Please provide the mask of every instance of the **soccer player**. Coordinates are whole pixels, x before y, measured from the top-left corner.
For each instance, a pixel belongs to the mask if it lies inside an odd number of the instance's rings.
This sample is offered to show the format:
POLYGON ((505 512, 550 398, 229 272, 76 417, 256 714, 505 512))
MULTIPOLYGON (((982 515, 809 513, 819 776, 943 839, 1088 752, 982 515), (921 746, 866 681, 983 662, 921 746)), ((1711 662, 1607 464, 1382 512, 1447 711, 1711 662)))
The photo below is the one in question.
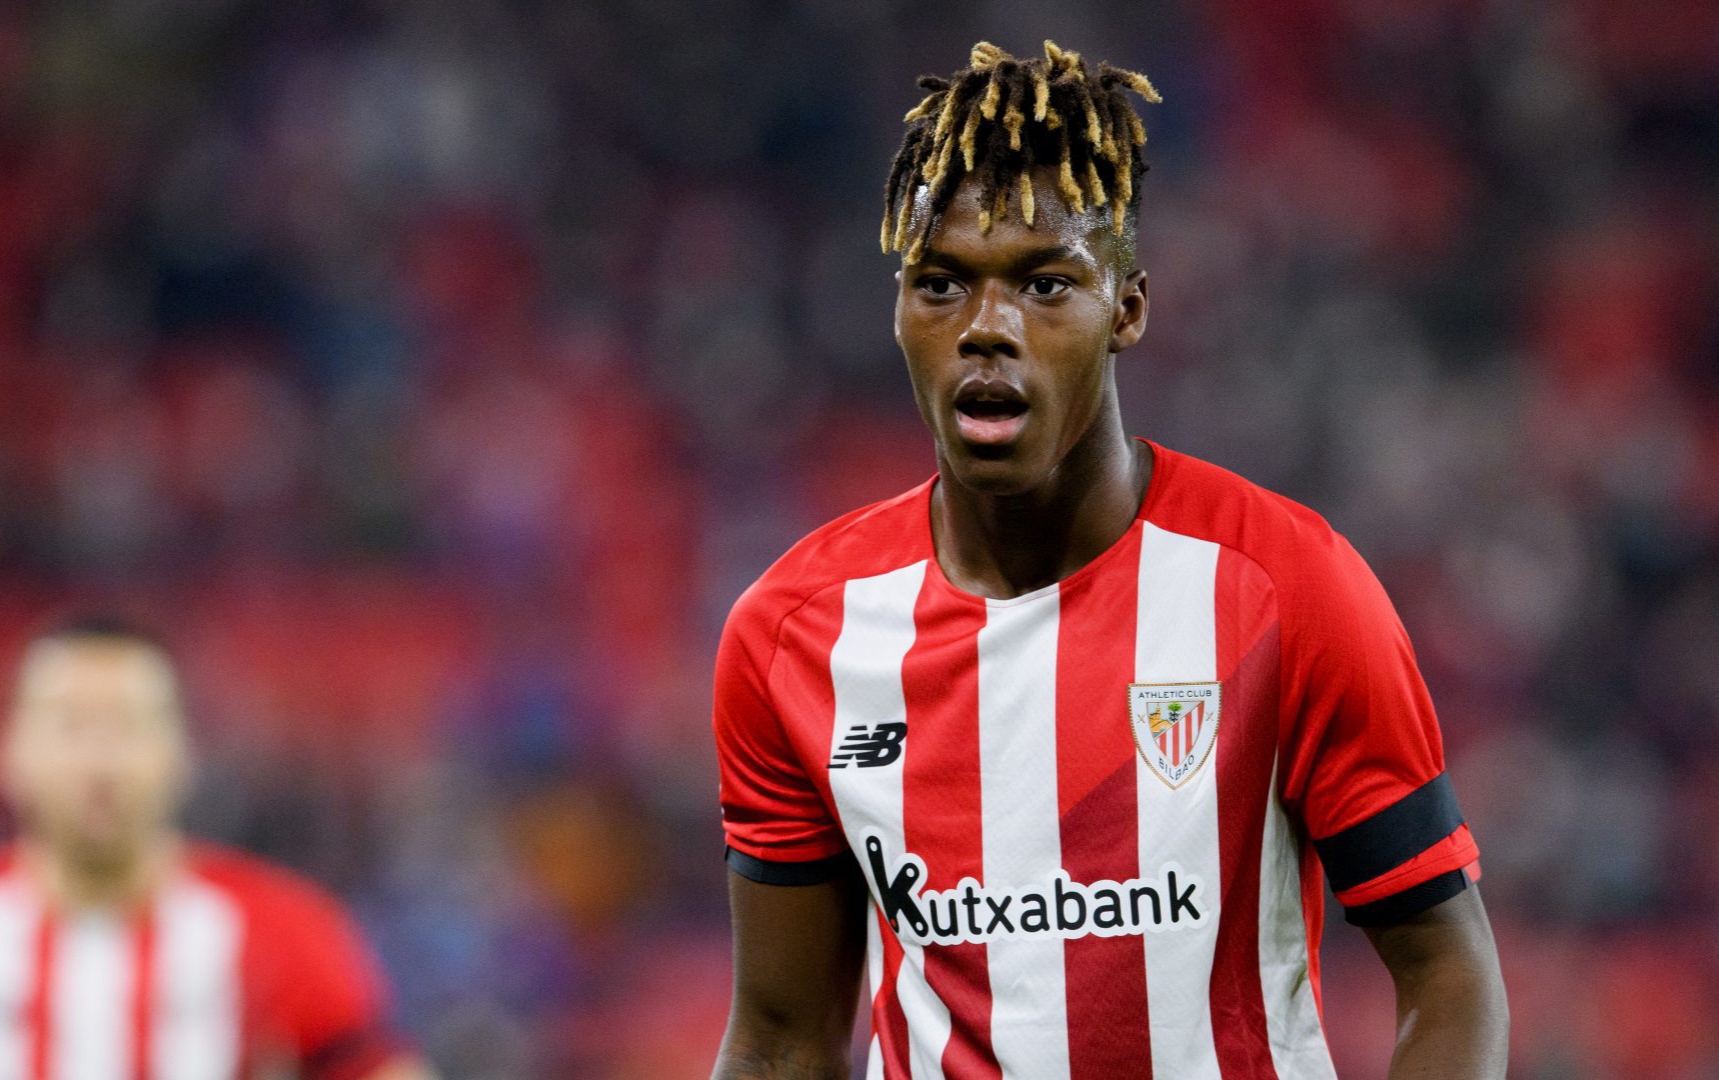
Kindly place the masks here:
POLYGON ((1114 377, 1115 358, 1142 337, 1149 295, 1133 251, 1144 131, 1126 92, 1159 100, 1147 79, 1045 44, 1044 58, 1018 59, 982 42, 952 79, 927 78, 887 184, 883 247, 902 252, 895 328, 939 468, 926 484, 823 526, 782 557, 735 604, 718 650, 714 706, 735 940, 735 999, 715 1075, 720 1078, 844 1077, 862 966, 870 970, 870 1077, 1179 1080, 1331 1077, 1317 968, 1324 869, 1350 922, 1362 926, 1395 981, 1399 1022, 1392 1077, 1501 1078, 1508 1020, 1491 932, 1476 887, 1478 853, 1447 778, 1433 709, 1393 606, 1359 555, 1315 513, 1203 461, 1124 433, 1114 377))
POLYGON ((428 1071, 384 1022, 385 992, 375 965, 351 921, 331 897, 286 871, 245 855, 183 838, 172 819, 189 774, 188 742, 174 667, 165 650, 145 632, 109 618, 68 622, 30 642, 21 661, 5 744, 5 784, 19 823, 20 838, 0 856, 0 1076, 12 1080, 220 1080, 287 1075, 316 1080, 428 1080, 428 1071))

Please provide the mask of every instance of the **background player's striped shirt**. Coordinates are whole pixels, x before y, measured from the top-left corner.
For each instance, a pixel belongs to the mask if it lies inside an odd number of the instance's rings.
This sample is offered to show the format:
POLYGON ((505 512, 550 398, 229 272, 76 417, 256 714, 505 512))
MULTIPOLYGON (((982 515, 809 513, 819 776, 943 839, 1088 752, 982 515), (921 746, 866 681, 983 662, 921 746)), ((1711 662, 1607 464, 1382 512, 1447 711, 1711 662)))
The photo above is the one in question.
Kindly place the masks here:
POLYGON ((333 899, 291 874, 235 852, 201 844, 191 849, 184 871, 159 890, 147 908, 133 913, 53 911, 10 853, 0 865, 0 1080, 248 1080, 255 1077, 301 1076, 313 1080, 361 1080, 404 1049, 384 1025, 381 977, 353 926, 333 899))
POLYGON ((840 519, 800 542, 735 604, 718 655, 715 716, 730 867, 755 880, 788 885, 825 879, 856 857, 871 889, 872 1077, 1291 1078, 1332 1076, 1317 1003, 1322 863, 1352 922, 1381 923, 1415 913, 1466 888, 1479 856, 1446 780, 1436 720, 1405 634, 1379 584, 1353 549, 1316 514, 1211 465, 1153 446, 1155 469, 1137 521, 1110 549, 1061 583, 1009 600, 982 599, 955 588, 938 568, 929 527, 930 484, 840 519))

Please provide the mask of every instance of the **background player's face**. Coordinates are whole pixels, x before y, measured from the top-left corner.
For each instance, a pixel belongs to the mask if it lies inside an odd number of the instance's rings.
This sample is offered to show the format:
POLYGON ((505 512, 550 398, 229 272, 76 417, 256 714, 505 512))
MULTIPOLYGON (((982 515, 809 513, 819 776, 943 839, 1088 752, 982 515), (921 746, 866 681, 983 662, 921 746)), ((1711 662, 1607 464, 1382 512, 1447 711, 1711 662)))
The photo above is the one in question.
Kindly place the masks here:
POLYGON ((905 266, 899 275, 895 335, 905 355, 919 409, 936 440, 943 475, 971 488, 1001 495, 1028 491, 1047 483, 1072 451, 1095 432, 1094 422, 1114 399, 1113 354, 1139 340, 1147 314, 1144 274, 1131 270, 1132 256, 1110 230, 1107 211, 1075 215, 1056 193, 1053 173, 1038 172, 1035 224, 1028 227, 1013 204, 1007 217, 984 233, 979 225, 979 185, 963 182, 917 264, 905 266))
POLYGON ((171 820, 186 781, 188 764, 175 677, 168 659, 149 645, 124 641, 50 639, 32 646, 23 661, 6 748, 6 782, 25 831, 63 856, 88 866, 123 865, 171 820))

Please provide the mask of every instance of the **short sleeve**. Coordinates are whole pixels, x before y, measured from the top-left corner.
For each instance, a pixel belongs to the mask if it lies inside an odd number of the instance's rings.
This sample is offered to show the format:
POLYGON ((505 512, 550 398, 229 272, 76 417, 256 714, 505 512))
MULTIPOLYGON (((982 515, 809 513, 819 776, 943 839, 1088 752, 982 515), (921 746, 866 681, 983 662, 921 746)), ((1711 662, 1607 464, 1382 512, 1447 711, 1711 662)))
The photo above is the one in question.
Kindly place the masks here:
POLYGON ((1311 837, 1347 919, 1359 925, 1384 925, 1413 915, 1466 889, 1478 876, 1478 850, 1461 813, 1445 764, 1437 718, 1407 635, 1381 584, 1345 539, 1331 533, 1329 547, 1302 561, 1283 617, 1285 730, 1283 799, 1311 837))
POLYGON ((283 951, 289 994, 288 1034, 307 1080, 361 1080, 390 1062, 411 1054, 388 1021, 388 994, 380 969, 351 919, 332 898, 308 891, 294 900, 289 937, 294 947, 283 951))
POLYGON ((729 867, 749 878, 769 884, 809 884, 835 877, 844 863, 847 849, 840 828, 789 739, 783 720, 773 706, 767 680, 776 646, 778 623, 764 612, 754 588, 736 604, 723 631, 715 667, 713 725, 719 764, 719 788, 729 867))

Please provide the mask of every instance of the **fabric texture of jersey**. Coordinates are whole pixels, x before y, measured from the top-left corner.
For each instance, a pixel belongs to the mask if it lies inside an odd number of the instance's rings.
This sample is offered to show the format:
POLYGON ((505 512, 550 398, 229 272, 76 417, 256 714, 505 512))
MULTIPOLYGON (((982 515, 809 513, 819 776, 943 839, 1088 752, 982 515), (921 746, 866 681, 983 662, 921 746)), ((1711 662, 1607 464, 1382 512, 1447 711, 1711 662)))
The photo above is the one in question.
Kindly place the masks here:
POLYGON ((794 547, 735 603, 717 655, 714 720, 729 866, 758 881, 786 885, 824 880, 856 860, 872 894, 868 957, 873 1012, 872 1077, 1295 1078, 1332 1076, 1317 1000, 1322 866, 1351 922, 1381 925, 1460 893, 1478 873, 1478 853, 1447 782, 1436 719, 1405 632, 1381 587, 1354 549, 1315 513, 1203 461, 1153 445, 1154 471, 1137 520, 1113 546, 1061 583, 1007 600, 978 598, 951 585, 936 562, 929 525, 932 482, 829 523, 794 547))
POLYGON ((288 1074, 314 1080, 360 1080, 404 1051, 385 1021, 386 994, 377 968, 348 916, 331 897, 296 876, 251 857, 208 844, 191 847, 184 868, 137 913, 55 911, 9 852, 0 864, 0 1080, 239 1080, 288 1074))

